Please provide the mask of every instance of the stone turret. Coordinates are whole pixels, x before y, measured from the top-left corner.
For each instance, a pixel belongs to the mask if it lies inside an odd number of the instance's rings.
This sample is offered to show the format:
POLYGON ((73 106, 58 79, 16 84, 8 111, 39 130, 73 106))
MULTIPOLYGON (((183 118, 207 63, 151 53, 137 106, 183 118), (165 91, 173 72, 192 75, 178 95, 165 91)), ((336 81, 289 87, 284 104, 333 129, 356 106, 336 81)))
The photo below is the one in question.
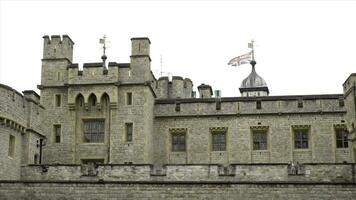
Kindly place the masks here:
POLYGON ((130 58, 131 58, 130 66, 132 71, 132 81, 135 82, 141 82, 150 81, 151 75, 150 62, 151 64, 150 51, 150 45, 151 43, 148 37, 137 37, 135 38, 131 38, 132 47, 131 51, 132 51, 130 58))
POLYGON ((73 47, 74 43, 68 35, 63 35, 61 40, 60 35, 52 35, 50 38, 48 35, 44 35, 46 36, 43 36, 44 42, 43 59, 68 59, 71 63, 73 59, 73 47))
POLYGON ((268 96, 269 94, 269 90, 266 83, 264 79, 257 74, 255 69, 256 61, 255 62, 254 60, 249 63, 252 65, 252 70, 248 77, 243 80, 240 88, 239 88, 241 95, 241 96, 245 97, 252 96, 268 96))
POLYGON ((61 86, 67 83, 68 79, 68 72, 67 67, 72 63, 73 57, 73 47, 74 43, 68 35, 63 35, 61 40, 61 36, 57 35, 52 35, 51 37, 46 34, 43 38, 44 45, 43 48, 42 70, 41 75, 41 86, 61 86))
POLYGON ((198 89, 200 98, 211 98, 213 94, 212 89, 213 88, 209 85, 207 85, 203 83, 199 86, 198 85, 198 89))

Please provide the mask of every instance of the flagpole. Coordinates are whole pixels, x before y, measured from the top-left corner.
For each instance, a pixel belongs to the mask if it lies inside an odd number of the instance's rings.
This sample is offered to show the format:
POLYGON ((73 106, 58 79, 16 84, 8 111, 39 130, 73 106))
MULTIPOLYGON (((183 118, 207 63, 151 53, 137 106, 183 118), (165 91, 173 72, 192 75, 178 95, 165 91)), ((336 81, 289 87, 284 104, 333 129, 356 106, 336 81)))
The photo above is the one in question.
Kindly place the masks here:
POLYGON ((252 47, 252 60, 255 61, 254 54, 254 40, 251 41, 252 47))

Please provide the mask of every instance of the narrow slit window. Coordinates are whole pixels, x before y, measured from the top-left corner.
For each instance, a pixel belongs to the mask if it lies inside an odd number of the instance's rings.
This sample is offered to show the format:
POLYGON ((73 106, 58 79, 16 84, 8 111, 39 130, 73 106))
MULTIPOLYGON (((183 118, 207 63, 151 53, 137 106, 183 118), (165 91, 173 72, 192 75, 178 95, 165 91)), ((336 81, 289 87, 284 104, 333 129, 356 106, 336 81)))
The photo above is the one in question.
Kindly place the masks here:
POLYGON ((61 105, 61 95, 60 94, 56 94, 55 97, 55 105, 56 107, 60 107, 61 105))
POLYGON ((60 143, 61 141, 61 125, 54 125, 54 143, 60 143))
POLYGON ((126 140, 128 142, 132 142, 133 132, 133 123, 127 123, 125 124, 126 140))
POLYGON ((15 154, 15 136, 11 135, 9 137, 9 145, 8 152, 8 156, 13 158, 15 154))
POLYGON ((132 94, 133 93, 130 92, 126 93, 126 105, 132 105, 132 94))

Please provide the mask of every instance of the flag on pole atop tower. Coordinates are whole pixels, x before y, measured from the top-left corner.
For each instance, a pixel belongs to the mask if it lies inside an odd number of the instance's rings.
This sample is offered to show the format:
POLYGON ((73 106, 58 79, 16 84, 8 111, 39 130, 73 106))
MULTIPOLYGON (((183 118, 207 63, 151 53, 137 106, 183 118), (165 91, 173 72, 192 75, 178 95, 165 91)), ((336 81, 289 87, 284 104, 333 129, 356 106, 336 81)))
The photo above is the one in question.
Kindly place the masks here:
POLYGON ((239 56, 234 58, 229 61, 228 65, 237 66, 239 66, 243 64, 248 64, 252 59, 252 51, 250 51, 250 52, 239 56))

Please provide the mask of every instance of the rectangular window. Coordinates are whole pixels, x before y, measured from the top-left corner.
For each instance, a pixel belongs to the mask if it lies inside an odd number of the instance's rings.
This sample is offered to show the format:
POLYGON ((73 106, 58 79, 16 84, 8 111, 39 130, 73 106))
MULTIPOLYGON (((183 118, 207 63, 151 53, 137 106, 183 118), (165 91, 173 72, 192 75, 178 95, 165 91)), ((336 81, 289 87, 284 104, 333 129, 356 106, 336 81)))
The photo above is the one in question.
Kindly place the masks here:
POLYGON ((267 150, 267 132, 265 131, 259 130, 261 131, 253 131, 253 150, 267 150))
POLYGON ((133 93, 130 92, 126 93, 126 105, 132 105, 132 94, 133 93))
POLYGON ((212 151, 225 151, 226 149, 226 133, 224 132, 212 132, 212 151))
POLYGON ((104 120, 90 120, 88 121, 84 121, 84 142, 89 143, 103 143, 104 141, 104 131, 105 129, 104 120))
POLYGON ((172 133, 172 151, 175 152, 179 152, 186 151, 186 146, 185 133, 172 133))
POLYGON ((56 107, 60 107, 61 105, 61 95, 60 94, 56 94, 55 97, 55 105, 56 107))
POLYGON ((334 130, 336 131, 336 147, 339 148, 348 148, 348 134, 347 130, 343 129, 338 129, 334 130))
POLYGON ((133 128, 133 123, 127 123, 125 124, 126 140, 128 142, 132 142, 133 128))
POLYGON ((256 109, 261 109, 262 108, 261 103, 261 101, 259 100, 257 101, 256 102, 256 109))
POLYGON ((11 135, 9 137, 9 145, 8 152, 8 156, 13 158, 15 153, 15 136, 11 135))
POLYGON ((54 142, 56 143, 60 143, 61 141, 61 125, 54 125, 54 142))
POLYGON ((294 132, 294 145, 295 149, 307 149, 308 147, 308 129, 295 129, 294 132))

